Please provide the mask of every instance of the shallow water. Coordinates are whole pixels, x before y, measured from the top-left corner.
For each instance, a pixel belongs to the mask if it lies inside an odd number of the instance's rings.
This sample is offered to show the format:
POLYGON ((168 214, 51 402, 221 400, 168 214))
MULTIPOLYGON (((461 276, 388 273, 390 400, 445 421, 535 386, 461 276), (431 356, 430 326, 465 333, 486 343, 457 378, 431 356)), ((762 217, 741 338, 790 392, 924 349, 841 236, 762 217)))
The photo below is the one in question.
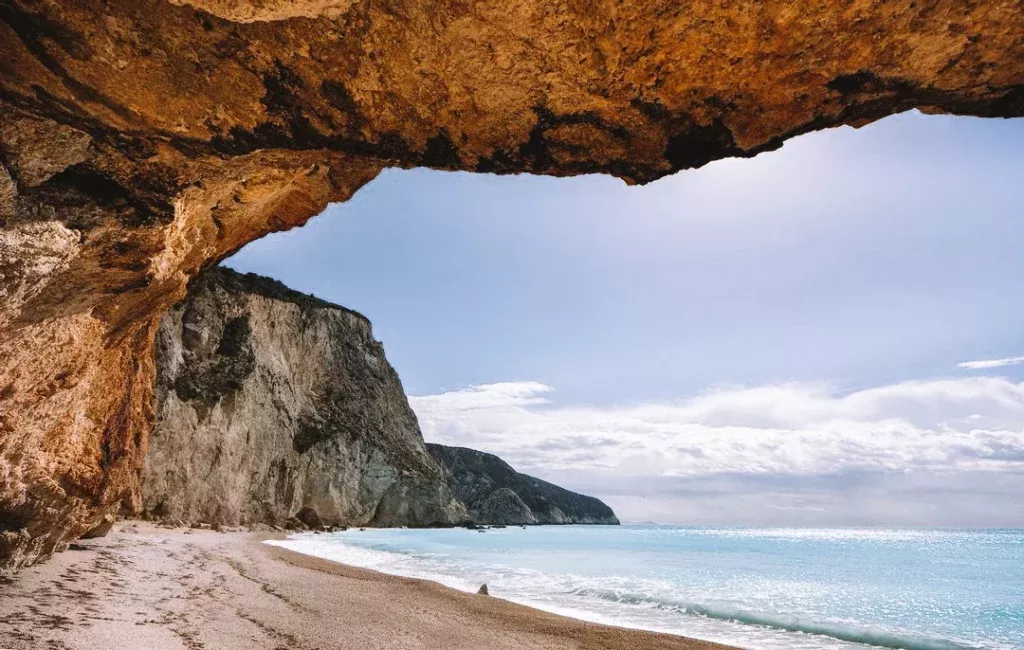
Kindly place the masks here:
POLYGON ((319 557, 389 573, 432 580, 473 593, 486 582, 491 595, 582 619, 672 633, 756 649, 852 649, 870 646, 916 650, 999 649, 1024 648, 1024 530, 927 530, 679 527, 638 525, 617 527, 575 526, 492 529, 484 533, 461 529, 408 530, 382 529, 317 535, 304 533, 274 544, 319 557))

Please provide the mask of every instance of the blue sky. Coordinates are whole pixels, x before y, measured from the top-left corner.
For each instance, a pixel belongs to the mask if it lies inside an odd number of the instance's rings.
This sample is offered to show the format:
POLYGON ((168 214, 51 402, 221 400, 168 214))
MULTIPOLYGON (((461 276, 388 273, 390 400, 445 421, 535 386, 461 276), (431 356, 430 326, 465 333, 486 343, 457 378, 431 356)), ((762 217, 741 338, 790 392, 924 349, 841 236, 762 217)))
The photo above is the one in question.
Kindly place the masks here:
POLYGON ((1024 507, 1015 504, 1024 467, 1024 363, 965 369, 959 362, 1024 356, 1024 302, 1019 297, 1024 267, 1024 120, 986 120, 906 113, 859 129, 843 128, 803 136, 755 159, 721 161, 638 188, 598 176, 567 179, 388 170, 346 204, 334 205, 303 228, 252 243, 228 262, 234 268, 260 273, 367 314, 413 400, 428 438, 486 448, 537 474, 591 490, 638 518, 718 522, 724 509, 740 521, 761 514, 765 477, 788 486, 772 494, 789 504, 768 522, 801 522, 806 518, 839 523, 1024 523, 1024 507), (985 495, 991 513, 968 522, 986 477, 1008 481, 1003 497, 985 495), (921 484, 950 485, 950 471, 964 487, 957 497, 921 496, 921 484), (932 449, 947 449, 946 460, 923 465, 910 461, 932 449), (772 412, 780 403, 807 415, 780 423, 772 412), (938 513, 926 521, 912 521, 928 498, 938 513), (720 449, 719 462, 697 462, 704 449, 720 449), (630 435, 638 455, 631 466, 622 445, 630 435), (863 496, 880 485, 892 486, 881 500, 863 496), (706 497, 708 485, 720 485, 725 502, 706 497), (707 403, 726 404, 723 413, 708 419, 707 403), (953 502, 964 504, 960 515, 943 512, 953 502), (763 446, 778 435, 774 453, 763 446), (676 443, 701 439, 701 448, 676 443))

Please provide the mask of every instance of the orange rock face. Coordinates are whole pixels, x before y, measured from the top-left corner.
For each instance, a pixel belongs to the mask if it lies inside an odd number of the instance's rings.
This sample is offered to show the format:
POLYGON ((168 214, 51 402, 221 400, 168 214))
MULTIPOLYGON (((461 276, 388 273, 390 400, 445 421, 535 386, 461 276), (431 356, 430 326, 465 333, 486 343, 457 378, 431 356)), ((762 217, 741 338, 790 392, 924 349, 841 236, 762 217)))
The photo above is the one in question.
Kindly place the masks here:
POLYGON ((152 413, 154 323, 201 268, 269 232, 300 225, 332 201, 343 201, 387 166, 566 175, 599 172, 642 183, 722 157, 755 155, 801 133, 840 124, 861 124, 907 108, 995 117, 1024 116, 1024 11, 1019 0, 853 0, 830 3, 795 3, 778 0, 407 1, 297 0, 2 0, 0 4, 0 567, 16 568, 61 549, 122 506, 132 507, 152 413))

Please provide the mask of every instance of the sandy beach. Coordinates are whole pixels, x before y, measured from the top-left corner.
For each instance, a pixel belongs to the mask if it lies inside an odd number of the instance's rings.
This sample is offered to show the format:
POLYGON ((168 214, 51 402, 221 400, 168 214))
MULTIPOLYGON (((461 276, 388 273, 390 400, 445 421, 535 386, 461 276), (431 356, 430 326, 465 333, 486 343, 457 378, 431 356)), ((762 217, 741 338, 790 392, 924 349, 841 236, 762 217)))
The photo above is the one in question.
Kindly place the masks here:
POLYGON ((412 649, 594 649, 709 650, 726 646, 678 637, 588 623, 543 612, 491 597, 460 592, 431 582, 396 577, 321 560, 263 544, 267 534, 162 528, 139 522, 123 522, 106 538, 78 542, 72 549, 0 583, 0 649, 100 650, 126 648, 151 650, 412 649))

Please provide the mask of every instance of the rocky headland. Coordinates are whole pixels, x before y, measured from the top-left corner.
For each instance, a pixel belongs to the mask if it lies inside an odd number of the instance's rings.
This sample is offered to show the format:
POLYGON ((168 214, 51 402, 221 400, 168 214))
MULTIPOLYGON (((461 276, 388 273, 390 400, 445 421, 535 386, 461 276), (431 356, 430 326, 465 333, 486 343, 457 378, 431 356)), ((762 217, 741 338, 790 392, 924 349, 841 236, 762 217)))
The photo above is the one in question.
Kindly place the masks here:
POLYGON ((142 474, 140 501, 133 514, 166 522, 231 526, 262 524, 287 527, 376 526, 447 526, 465 524, 518 524, 619 523, 609 507, 597 500, 518 473, 494 455, 463 448, 426 445, 397 374, 388 362, 367 318, 357 312, 292 290, 272 279, 216 266, 196 278, 186 299, 166 313, 156 335, 156 420, 142 474))
POLYGON ((427 449, 443 468, 455 497, 463 503, 473 521, 479 524, 620 524, 611 508, 596 498, 576 493, 542 480, 518 472, 497 456, 467 448, 427 443, 427 449))

